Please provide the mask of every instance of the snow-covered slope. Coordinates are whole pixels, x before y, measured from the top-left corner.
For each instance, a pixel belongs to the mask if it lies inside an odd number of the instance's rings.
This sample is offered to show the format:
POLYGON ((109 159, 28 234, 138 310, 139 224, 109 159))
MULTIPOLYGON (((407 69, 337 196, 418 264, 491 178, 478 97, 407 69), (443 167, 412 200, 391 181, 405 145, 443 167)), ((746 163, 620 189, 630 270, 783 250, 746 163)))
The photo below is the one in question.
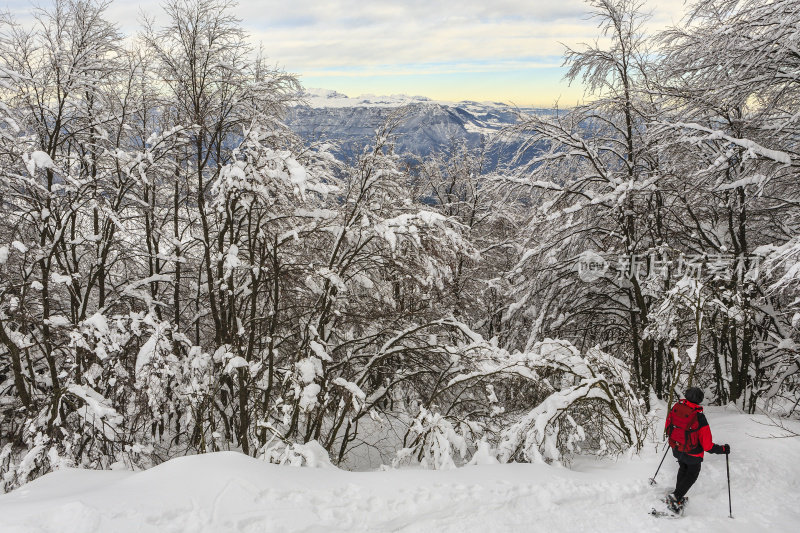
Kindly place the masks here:
MULTIPOLYGON (((309 140, 326 139, 336 141, 340 146, 339 155, 349 159, 366 145, 374 141, 375 131, 391 116, 403 108, 403 117, 395 130, 397 147, 400 151, 422 156, 450 147, 454 141, 461 141, 474 148, 480 146, 489 136, 518 121, 518 112, 548 114, 552 111, 529 108, 517 109, 507 104, 490 102, 441 102, 418 96, 393 95, 389 96, 362 95, 353 99, 334 91, 310 88, 303 97, 303 104, 292 107, 286 123, 297 133, 309 140)), ((498 155, 495 150, 489 157, 493 165, 497 162, 498 155)), ((516 147, 510 145, 505 148, 509 156, 516 147)))
POLYGON ((710 532, 795 531, 800 521, 800 508, 797 504, 800 476, 800 438, 771 439, 763 437, 781 432, 766 425, 766 417, 741 415, 733 409, 707 409, 716 442, 729 442, 734 450, 730 460, 734 519, 729 519, 724 456, 707 456, 684 518, 678 521, 650 517, 647 512, 673 481, 678 466, 669 456, 654 488, 647 483, 660 458, 653 446, 639 456, 612 461, 578 460, 572 469, 542 465, 516 464, 471 466, 449 471, 402 470, 356 473, 334 469, 298 468, 266 464, 237 453, 220 453, 176 459, 141 473, 67 470, 50 474, 0 498, 0 532, 36 532, 83 533, 104 532, 393 532, 568 532, 687 531, 710 532))

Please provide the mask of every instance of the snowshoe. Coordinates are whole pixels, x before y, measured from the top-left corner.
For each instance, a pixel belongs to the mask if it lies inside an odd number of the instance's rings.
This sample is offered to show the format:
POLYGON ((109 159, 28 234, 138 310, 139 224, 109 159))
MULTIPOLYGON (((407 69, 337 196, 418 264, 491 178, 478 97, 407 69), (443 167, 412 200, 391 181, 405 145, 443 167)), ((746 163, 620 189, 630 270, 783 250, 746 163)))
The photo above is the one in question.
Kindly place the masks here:
POLYGON ((656 508, 652 508, 649 513, 651 515, 655 517, 664 518, 677 519, 681 517, 681 514, 676 514, 671 511, 657 510, 656 508))
POLYGON ((688 501, 688 497, 684 497, 679 501, 671 492, 665 497, 665 502, 669 511, 676 515, 680 516, 683 515, 684 509, 688 501))

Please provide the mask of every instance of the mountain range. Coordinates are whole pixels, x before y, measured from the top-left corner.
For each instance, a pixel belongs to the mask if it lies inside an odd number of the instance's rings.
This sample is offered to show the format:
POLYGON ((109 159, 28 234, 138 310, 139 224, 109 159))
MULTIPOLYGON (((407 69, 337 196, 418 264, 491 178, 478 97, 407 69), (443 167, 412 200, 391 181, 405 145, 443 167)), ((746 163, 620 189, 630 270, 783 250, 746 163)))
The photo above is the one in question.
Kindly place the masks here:
MULTIPOLYGON (((516 108, 504 103, 464 101, 460 102, 442 102, 419 96, 394 95, 388 96, 364 95, 352 98, 332 90, 310 89, 304 93, 301 103, 292 107, 287 118, 287 125, 307 140, 332 140, 336 147, 333 153, 344 160, 351 160, 367 147, 374 143, 376 132, 389 118, 400 115, 393 132, 396 150, 410 155, 421 156, 448 149, 456 143, 463 143, 474 150, 483 147, 491 136, 516 123, 520 114, 554 114, 553 110, 533 108, 516 108)), ((511 157, 518 146, 517 142, 508 141, 492 145, 487 151, 488 167, 495 167, 502 161, 511 157)))

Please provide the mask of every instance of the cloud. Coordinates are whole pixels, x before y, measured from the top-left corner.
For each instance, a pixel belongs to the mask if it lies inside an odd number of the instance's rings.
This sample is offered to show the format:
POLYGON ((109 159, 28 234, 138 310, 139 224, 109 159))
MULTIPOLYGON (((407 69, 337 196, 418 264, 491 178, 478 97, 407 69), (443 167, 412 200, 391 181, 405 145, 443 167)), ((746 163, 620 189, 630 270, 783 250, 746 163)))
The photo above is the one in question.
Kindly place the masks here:
MULTIPOLYGON (((598 36, 597 21, 590 18, 591 7, 581 0, 459 0, 405 0, 401 2, 382 0, 266 0, 250 1, 242 0, 235 10, 254 45, 261 45, 271 61, 291 72, 314 77, 340 76, 366 79, 371 76, 416 75, 451 73, 484 73, 497 70, 530 69, 560 65, 565 46, 575 47, 584 42, 593 42, 598 36)), ((115 0, 108 8, 108 18, 118 23, 125 34, 131 35, 138 30, 140 15, 145 13, 159 23, 165 18, 157 0, 115 0)), ((646 4, 655 13, 647 27, 660 29, 680 20, 684 9, 681 2, 662 0, 646 4)), ((11 11, 20 19, 29 18, 30 6, 22 0, 7 0, 11 11)))
MULTIPOLYGON (((243 0, 234 9, 254 42, 263 44, 269 56, 292 71, 325 68, 474 61, 509 58, 561 56, 565 44, 571 46, 594 40, 597 35, 596 21, 589 18, 591 7, 581 0, 458 0, 405 0, 401 2, 382 0, 290 0, 243 0)), ((108 9, 108 16, 119 24, 124 33, 131 34, 138 30, 140 14, 155 17, 157 23, 165 17, 157 0, 115 0, 108 9)), ((655 13, 652 25, 661 26, 679 19, 683 10, 680 2, 662 1, 647 4, 655 13)), ((9 9, 21 19, 31 12, 30 4, 23 0, 6 0, 9 9)))
POLYGON ((365 67, 361 66, 324 68, 303 72, 307 76, 325 77, 336 76, 361 77, 376 76, 440 75, 448 74, 487 73, 502 71, 545 69, 559 68, 562 63, 560 57, 554 57, 549 61, 544 58, 495 58, 485 61, 476 60, 470 61, 454 61, 382 65, 374 67, 365 67))

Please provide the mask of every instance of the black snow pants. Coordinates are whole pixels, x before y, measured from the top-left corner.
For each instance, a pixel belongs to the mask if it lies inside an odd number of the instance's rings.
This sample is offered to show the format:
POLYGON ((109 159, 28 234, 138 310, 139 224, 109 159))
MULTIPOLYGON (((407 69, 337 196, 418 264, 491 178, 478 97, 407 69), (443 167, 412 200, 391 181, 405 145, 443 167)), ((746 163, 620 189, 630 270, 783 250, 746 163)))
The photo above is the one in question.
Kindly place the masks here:
POLYGON ((679 465, 674 495, 679 502, 686 494, 698 478, 701 468, 702 458, 689 455, 685 453, 677 451, 673 449, 673 455, 678 459, 679 465))

